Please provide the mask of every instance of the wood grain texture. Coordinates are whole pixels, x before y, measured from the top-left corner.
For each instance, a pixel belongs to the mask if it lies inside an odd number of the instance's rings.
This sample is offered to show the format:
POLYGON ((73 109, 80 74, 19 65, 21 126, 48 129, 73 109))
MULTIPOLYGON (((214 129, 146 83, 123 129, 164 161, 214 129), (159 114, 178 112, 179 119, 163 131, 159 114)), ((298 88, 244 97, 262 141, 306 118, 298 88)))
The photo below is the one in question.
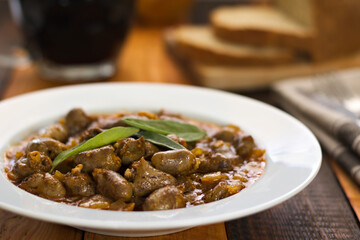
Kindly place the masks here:
POLYGON ((73 240, 81 240, 83 235, 82 231, 69 227, 61 225, 43 222, 28 218, 17 215, 6 211, 0 210, 0 240, 34 240, 43 239, 60 240, 64 239, 73 240))
POLYGON ((357 217, 360 222, 360 189, 345 172, 335 161, 330 158, 329 158, 331 166, 337 177, 339 182, 349 201, 352 206, 354 211, 357 216, 357 217))
POLYGON ((188 84, 192 83, 188 79, 184 77, 178 68, 169 58, 165 49, 165 44, 163 40, 163 34, 164 32, 162 28, 153 28, 135 27, 127 40, 118 62, 119 69, 118 74, 110 81, 124 81, 147 82, 162 82, 167 83, 188 84))
POLYGON ((332 239, 345 239, 349 240, 360 239, 360 233, 359 224, 352 210, 347 201, 346 197, 339 186, 327 160, 324 159, 319 173, 313 182, 307 188, 291 199, 279 205, 264 212, 248 217, 226 223, 226 226, 229 240, 254 239, 332 239))
POLYGON ((216 224, 207 226, 203 226, 190 229, 180 232, 172 234, 160 236, 148 237, 131 238, 125 237, 121 237, 107 236, 86 232, 84 236, 84 240, 169 240, 167 239, 176 240, 183 240, 187 239, 196 240, 227 240, 226 232, 225 228, 224 223, 219 223, 221 224, 216 224))

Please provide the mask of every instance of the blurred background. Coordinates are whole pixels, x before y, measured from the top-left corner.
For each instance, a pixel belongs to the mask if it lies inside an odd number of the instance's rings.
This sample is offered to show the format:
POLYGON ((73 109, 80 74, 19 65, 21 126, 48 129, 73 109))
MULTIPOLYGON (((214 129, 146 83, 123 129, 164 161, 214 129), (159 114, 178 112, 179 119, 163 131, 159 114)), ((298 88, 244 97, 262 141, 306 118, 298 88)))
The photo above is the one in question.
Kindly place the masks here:
MULTIPOLYGON (((129 61, 141 64, 142 59, 147 55, 147 61, 158 56, 171 61, 171 66, 193 84, 229 90, 249 90, 269 87, 272 83, 285 78, 310 75, 360 66, 359 50, 360 32, 355 30, 360 19, 360 4, 355 0, 336 1, 312 0, 190 0, 165 1, 161 0, 85 1, 54 0, 50 1, 32 0, 0 0, 0 70, 3 76, 9 68, 21 69, 32 65, 34 74, 44 80, 53 80, 61 82, 84 82, 106 80, 141 81, 139 73, 124 61, 129 61)), ((154 69, 162 66, 147 63, 149 74, 153 75, 153 81, 162 82, 171 81, 171 74, 157 75, 154 69)))
MULTIPOLYGON (((360 0, 140 0, 0 0, 0 99, 4 99, 33 91, 83 82, 149 82, 194 85, 220 89, 242 94, 286 110, 305 123, 316 134, 325 152, 324 156, 325 161, 314 183, 293 199, 271 210, 230 223, 226 237, 252 239, 304 239, 308 238, 357 239, 359 235, 360 195, 358 184, 360 185, 360 148, 353 149, 358 146, 360 106, 360 0)), ((27 234, 28 230, 22 223, 24 218, 16 218, 14 225, 27 234)), ((31 229, 37 229, 32 220, 27 220, 31 229)), ((11 236, 17 231, 5 226, 11 236)), ((203 228, 205 233, 209 232, 210 227, 203 228)))
MULTIPOLYGON (((40 10, 31 6, 44 5, 40 12, 46 12, 49 4, 45 4, 41 1, 36 0, 32 1, 4 0, 0 0, 0 74, 5 76, 8 70, 12 68, 21 69, 25 69, 33 63, 32 60, 38 61, 41 50, 33 45, 40 44, 41 40, 34 40, 34 37, 29 37, 29 32, 34 28, 36 21, 40 21, 41 17, 45 19, 45 16, 39 15, 40 10)), ((205 24, 209 22, 209 13, 213 10, 220 6, 266 2, 266 0, 184 0, 173 1, 152 0, 136 0, 135 3, 135 9, 131 24, 131 27, 136 26, 140 28, 155 29, 162 29, 164 31, 172 26, 191 23, 196 24, 205 24)), ((60 52, 68 55, 74 59, 75 54, 71 50, 71 46, 68 53, 59 46, 64 44, 64 38, 56 37, 58 46, 53 48, 60 49, 60 52)), ((53 76, 47 76, 47 73, 41 72, 38 77, 46 80, 53 79, 53 76)), ((58 0, 60 1, 48 1, 60 4, 66 4, 67 1, 58 0)), ((100 76, 98 79, 89 79, 91 81, 104 80, 100 76)), ((60 79, 55 76, 55 80, 63 81, 67 79, 60 79)), ((70 79, 70 81, 78 82, 78 79, 70 79)), ((66 20, 60 18, 60 21, 66 22, 66 20)), ((123 31, 120 26, 118 31, 123 31)), ((72 36, 73 41, 77 36, 72 36)))

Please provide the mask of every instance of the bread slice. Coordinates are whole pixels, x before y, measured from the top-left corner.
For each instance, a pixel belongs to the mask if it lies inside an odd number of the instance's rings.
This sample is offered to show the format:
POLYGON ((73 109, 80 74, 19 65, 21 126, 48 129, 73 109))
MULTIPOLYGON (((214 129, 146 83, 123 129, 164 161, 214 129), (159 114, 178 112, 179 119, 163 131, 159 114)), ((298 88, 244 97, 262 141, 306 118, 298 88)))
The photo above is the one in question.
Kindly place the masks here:
POLYGON ((311 48, 311 44, 313 37, 313 33, 311 28, 289 16, 277 8, 263 5, 251 5, 247 6, 241 5, 240 6, 222 7, 215 10, 211 13, 210 20, 216 35, 221 38, 230 41, 241 43, 252 44, 264 46, 279 46, 293 48, 307 51, 311 48))
POLYGON ((262 65, 276 65, 294 62, 295 58, 293 52, 286 49, 281 49, 274 47, 258 47, 249 45, 229 43, 218 38, 213 34, 211 27, 207 26, 196 26, 184 25, 186 26, 181 26, 172 30, 171 33, 180 51, 193 60, 212 65, 241 65, 245 66, 262 65))

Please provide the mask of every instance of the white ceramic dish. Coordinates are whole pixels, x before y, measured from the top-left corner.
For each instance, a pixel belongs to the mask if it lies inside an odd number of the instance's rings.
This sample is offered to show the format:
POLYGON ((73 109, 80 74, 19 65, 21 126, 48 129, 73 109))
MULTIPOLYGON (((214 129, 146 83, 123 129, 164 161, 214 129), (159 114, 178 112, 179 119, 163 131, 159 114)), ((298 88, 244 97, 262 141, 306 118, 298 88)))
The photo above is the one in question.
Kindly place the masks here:
POLYGON ((151 84, 106 83, 104 84, 91 84, 57 88, 27 94, 0 102, 0 149, 1 153, 0 168, 0 208, 32 218, 71 226, 88 231, 111 235, 130 236, 147 236, 171 233, 196 226, 231 220, 259 212, 274 206, 290 198, 306 187, 316 175, 321 163, 321 151, 317 140, 307 128, 291 116, 269 105, 241 96, 210 89, 177 85, 151 84), (267 150, 267 164, 264 174, 255 184, 235 195, 219 201, 194 207, 174 210, 146 212, 121 212, 86 209, 53 202, 36 196, 20 189, 8 181, 3 169, 3 154, 12 142, 20 139, 30 131, 55 121, 73 107, 82 107, 85 111, 93 113, 110 112, 125 110, 151 110, 156 111, 163 108, 195 119, 211 121, 222 124, 232 123, 241 127, 255 138, 259 145, 267 150))

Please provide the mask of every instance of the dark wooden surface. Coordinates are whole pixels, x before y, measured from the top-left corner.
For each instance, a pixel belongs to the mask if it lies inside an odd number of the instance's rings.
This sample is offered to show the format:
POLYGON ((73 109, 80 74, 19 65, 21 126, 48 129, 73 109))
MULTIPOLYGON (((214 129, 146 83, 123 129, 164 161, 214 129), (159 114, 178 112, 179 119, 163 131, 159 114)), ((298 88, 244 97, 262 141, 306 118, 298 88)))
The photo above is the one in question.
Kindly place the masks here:
POLYGON ((347 199, 339 185, 328 163, 328 157, 324 157, 322 166, 318 175, 312 183, 307 188, 291 199, 267 211, 248 217, 226 223, 226 227, 229 239, 328 239, 348 239, 346 240, 360 239, 359 223, 347 199))
MULTIPOLYGON (((355 212, 359 207, 360 203, 359 199, 360 193, 358 188, 351 183, 335 163, 331 162, 331 158, 325 153, 321 170, 313 182, 303 191, 291 199, 269 210, 244 218, 224 223, 194 228, 183 232, 160 237, 142 238, 146 239, 244 239, 360 239, 359 216, 355 212)), ((192 84, 191 80, 184 77, 171 60, 167 56, 161 40, 162 29, 145 29, 137 26, 132 32, 124 49, 122 59, 118 64, 122 71, 110 81, 134 81, 167 82, 183 84, 192 84), (146 45, 151 44, 151 49, 146 45)), ((0 210, 0 239, 65 239, 71 240, 76 239, 129 239, 120 237, 110 237, 81 231, 70 227, 37 221, 5 211, 0 210)), ((35 90, 63 85, 39 79, 32 67, 24 69, 5 69, 3 73, 0 66, 0 94, 3 90, 3 99, 35 90)), ((0 0, 0 49, 6 45, 18 44, 15 30, 3 29, 14 25, 2 24, 9 19, 2 13, 4 4, 0 0)), ((248 93, 241 93, 271 104, 277 104, 270 91, 248 93)))

